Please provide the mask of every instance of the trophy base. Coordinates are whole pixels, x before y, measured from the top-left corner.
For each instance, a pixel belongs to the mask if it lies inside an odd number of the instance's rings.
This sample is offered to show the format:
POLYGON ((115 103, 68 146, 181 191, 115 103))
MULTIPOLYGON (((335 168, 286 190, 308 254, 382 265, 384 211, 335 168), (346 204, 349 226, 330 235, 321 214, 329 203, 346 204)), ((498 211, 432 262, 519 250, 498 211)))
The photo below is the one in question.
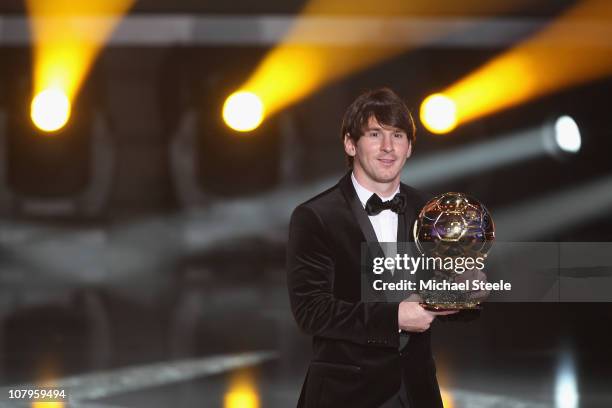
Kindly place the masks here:
POLYGON ((465 310, 476 310, 481 308, 481 304, 479 302, 461 303, 426 303, 424 302, 419 304, 425 309, 434 312, 458 311, 465 310))

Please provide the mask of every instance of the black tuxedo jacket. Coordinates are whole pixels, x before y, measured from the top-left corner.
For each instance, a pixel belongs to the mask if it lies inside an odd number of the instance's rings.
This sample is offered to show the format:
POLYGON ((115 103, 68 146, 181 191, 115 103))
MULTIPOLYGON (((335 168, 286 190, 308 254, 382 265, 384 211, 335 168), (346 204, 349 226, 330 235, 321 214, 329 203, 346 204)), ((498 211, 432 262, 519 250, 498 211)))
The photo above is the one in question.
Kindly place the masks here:
MULTIPOLYGON (((313 336, 314 357, 309 366, 298 404, 302 408, 348 407, 355 408, 376 408, 397 392, 403 376, 411 408, 443 408, 430 346, 430 330, 423 333, 411 333, 409 342, 403 349, 399 350, 398 303, 380 302, 368 303, 361 301, 361 243, 366 242, 378 242, 374 230, 353 186, 350 172, 333 187, 297 207, 291 217, 287 259, 288 286, 292 311, 300 329, 313 336)), ((430 197, 402 183, 399 190, 408 197, 406 212, 398 217, 398 241, 409 241, 411 227, 420 210, 430 197)))

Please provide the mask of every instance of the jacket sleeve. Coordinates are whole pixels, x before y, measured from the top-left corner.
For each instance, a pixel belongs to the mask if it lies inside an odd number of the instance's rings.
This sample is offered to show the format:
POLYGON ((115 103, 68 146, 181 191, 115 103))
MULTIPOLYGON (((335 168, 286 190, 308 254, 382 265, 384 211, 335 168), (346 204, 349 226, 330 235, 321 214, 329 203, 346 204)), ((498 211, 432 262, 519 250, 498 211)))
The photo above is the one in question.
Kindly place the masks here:
MULTIPOLYGON (((287 280, 292 312, 299 327, 308 334, 316 336, 353 342, 364 345, 395 348, 399 347, 398 314, 398 303, 375 302, 373 303, 345 301, 334 297, 333 291, 335 264, 330 242, 330 237, 319 215, 311 208, 301 205, 293 212, 290 223, 287 256, 287 280)), ((355 279, 360 280, 360 271, 355 271, 355 279)))

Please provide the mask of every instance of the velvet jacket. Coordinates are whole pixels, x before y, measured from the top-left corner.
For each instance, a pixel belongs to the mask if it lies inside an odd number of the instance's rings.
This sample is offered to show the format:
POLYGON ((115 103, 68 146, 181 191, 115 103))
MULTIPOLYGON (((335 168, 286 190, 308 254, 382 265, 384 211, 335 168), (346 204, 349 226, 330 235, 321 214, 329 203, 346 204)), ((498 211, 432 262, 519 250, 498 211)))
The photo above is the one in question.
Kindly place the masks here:
MULTIPOLYGON (((288 287, 292 312, 299 327, 313 338, 313 358, 309 366, 298 403, 299 408, 325 408, 329 407, 376 408, 399 391, 402 376, 405 381, 411 408, 442 408, 442 402, 436 377, 430 342, 430 330, 423 333, 411 333, 409 341, 403 349, 399 349, 398 302, 363 302, 361 296, 361 246, 363 242, 376 243, 377 239, 369 219, 355 191, 349 172, 333 187, 297 207, 291 217, 287 256, 288 287)), ((411 228, 420 210, 430 197, 402 183, 399 191, 407 196, 407 208, 398 218, 398 242, 410 241, 411 228)))

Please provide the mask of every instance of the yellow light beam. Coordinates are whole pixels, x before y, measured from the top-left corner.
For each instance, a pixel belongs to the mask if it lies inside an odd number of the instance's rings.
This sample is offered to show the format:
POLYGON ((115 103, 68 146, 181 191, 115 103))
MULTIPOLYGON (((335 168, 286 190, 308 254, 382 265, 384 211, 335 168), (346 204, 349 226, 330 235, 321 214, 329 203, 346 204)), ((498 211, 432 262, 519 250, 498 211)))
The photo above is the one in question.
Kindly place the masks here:
MULTIPOLYGON (((27 8, 30 15, 30 22, 33 39, 34 68, 33 73, 33 90, 35 98, 50 90, 63 92, 70 104, 72 103, 93 62, 103 45, 122 16, 133 4, 135 0, 91 0, 83 1, 61 0, 26 0, 27 8)), ((67 110, 68 117, 71 110, 67 110)))
POLYGON ((446 359, 442 352, 437 358, 437 378, 440 386, 440 390, 444 408, 454 408, 455 404, 453 395, 450 390, 452 383, 451 374, 452 374, 446 359))
POLYGON ((449 391, 442 387, 441 388, 440 390, 444 408, 454 408, 454 399, 452 395, 449 391))
POLYGON ((459 123, 464 123, 501 110, 509 108, 556 91, 602 77, 612 73, 612 52, 602 35, 599 29, 612 23, 612 2, 605 0, 586 0, 579 3, 537 34, 468 75, 441 92, 455 102, 457 109, 457 118, 459 123))
MULTIPOLYGON (((399 47, 379 47, 367 49, 363 47, 335 47, 323 45, 305 44, 289 39, 286 44, 272 50, 250 78, 241 88, 257 95, 261 98, 268 115, 273 114, 290 105, 306 97, 330 82, 389 57, 396 55, 404 50, 399 47)), ((298 21, 294 34, 301 31, 302 24, 298 21)), ((325 35, 336 36, 331 28, 325 35)))
POLYGON ((232 376, 229 390, 226 392, 224 400, 224 408, 259 408, 260 406, 259 395, 255 386, 255 381, 251 372, 242 370, 232 376))
MULTIPOLYGON (((304 8, 282 42, 266 56, 252 74, 238 89, 254 93, 261 98, 267 115, 271 115, 288 106, 303 99, 329 83, 404 52, 410 47, 406 44, 394 40, 403 35, 401 28, 390 23, 388 18, 427 13, 433 14, 446 7, 448 13, 458 8, 448 2, 439 0, 416 0, 408 2, 401 0, 357 0, 349 2, 342 0, 311 0, 304 8), (330 39, 341 39, 347 43, 343 46, 332 46, 326 43, 330 39), (314 25, 299 17, 309 17, 309 22, 316 21, 314 25)), ((496 13, 501 11, 501 6, 495 2, 480 0, 461 2, 459 9, 465 12, 496 13)), ((434 38, 448 33, 453 28, 449 27, 445 32, 419 32, 419 38, 434 38)))
POLYGON ((32 403, 32 408, 64 408, 64 403, 59 401, 48 401, 46 402, 36 401, 32 403))
MULTIPOLYGON (((37 372, 37 379, 36 384, 41 388, 53 388, 57 387, 56 379, 60 377, 59 373, 60 369, 60 365, 57 356, 50 354, 45 354, 38 363, 37 372)), ((62 408, 66 405, 60 401, 34 401, 31 405, 32 408, 62 408)))

